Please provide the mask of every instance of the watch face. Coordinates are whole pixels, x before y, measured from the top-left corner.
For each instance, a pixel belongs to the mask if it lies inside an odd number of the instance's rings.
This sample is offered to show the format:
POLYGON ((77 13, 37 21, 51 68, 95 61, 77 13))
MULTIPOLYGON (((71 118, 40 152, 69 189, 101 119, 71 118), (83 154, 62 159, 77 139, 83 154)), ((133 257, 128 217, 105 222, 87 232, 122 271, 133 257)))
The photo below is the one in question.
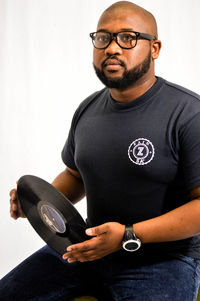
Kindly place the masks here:
POLYGON ((123 243, 123 247, 126 251, 130 251, 131 252, 135 251, 139 249, 141 245, 141 243, 139 239, 137 240, 133 240, 131 239, 123 243))

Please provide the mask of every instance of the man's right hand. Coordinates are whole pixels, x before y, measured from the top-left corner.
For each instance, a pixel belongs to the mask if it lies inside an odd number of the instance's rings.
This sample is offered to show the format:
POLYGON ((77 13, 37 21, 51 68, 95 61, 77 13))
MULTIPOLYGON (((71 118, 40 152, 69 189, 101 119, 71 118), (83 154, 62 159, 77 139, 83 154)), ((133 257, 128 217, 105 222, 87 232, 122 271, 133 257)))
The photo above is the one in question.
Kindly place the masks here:
POLYGON ((16 219, 20 217, 24 218, 26 217, 22 210, 20 202, 17 195, 17 188, 16 190, 15 188, 10 191, 10 215, 13 219, 17 220, 16 219))

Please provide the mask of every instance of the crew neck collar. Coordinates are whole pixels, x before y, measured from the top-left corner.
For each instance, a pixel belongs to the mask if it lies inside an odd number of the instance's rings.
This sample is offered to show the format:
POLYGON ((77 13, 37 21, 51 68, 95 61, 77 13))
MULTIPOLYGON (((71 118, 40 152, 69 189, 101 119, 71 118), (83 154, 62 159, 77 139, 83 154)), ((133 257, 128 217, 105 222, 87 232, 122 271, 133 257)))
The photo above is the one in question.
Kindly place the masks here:
POLYGON ((164 82, 164 79, 160 77, 156 77, 157 79, 157 80, 154 84, 149 90, 139 97, 138 98, 128 102, 119 102, 113 99, 110 93, 109 91, 109 102, 114 109, 119 110, 125 110, 139 107, 139 106, 143 105, 159 91, 164 82))

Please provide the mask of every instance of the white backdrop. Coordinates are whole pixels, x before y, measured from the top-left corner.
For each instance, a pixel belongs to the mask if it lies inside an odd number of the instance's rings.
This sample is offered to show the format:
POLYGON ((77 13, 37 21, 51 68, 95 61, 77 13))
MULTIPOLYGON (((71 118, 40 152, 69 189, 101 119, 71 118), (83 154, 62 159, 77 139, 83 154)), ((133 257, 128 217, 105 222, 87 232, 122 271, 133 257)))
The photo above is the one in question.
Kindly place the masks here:
MULTIPOLYGON (((57 174, 64 169, 60 154, 67 135, 73 113, 80 102, 92 92, 101 88, 101 84, 94 74, 92 64, 92 46, 88 33, 95 31, 98 18, 104 9, 116 1, 104 0, 0 0, 0 126, 0 183, 1 187, 0 250, 0 278, 17 264, 34 251, 45 244, 31 227, 27 220, 14 221, 9 216, 9 190, 15 186, 15 181, 24 174, 34 174, 51 182, 57 174)), ((200 65, 200 41, 199 37, 200 23, 199 13, 200 9, 200 0, 137 0, 134 2, 149 10, 154 14, 158 22, 159 36, 163 42, 163 46, 160 57, 156 65, 156 74, 200 93, 199 75, 200 65)), ((86 211, 85 200, 78 205, 81 214, 85 217, 86 211)))

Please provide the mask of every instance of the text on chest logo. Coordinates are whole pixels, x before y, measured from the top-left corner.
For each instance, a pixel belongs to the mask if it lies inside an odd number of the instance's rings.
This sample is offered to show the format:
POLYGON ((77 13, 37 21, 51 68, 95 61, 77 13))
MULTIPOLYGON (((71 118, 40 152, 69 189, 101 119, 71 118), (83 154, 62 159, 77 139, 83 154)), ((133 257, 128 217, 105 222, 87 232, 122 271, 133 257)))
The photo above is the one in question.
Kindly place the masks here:
POLYGON ((138 138, 131 143, 128 149, 128 156, 131 161, 135 164, 140 165, 144 165, 150 163, 154 157, 155 153, 155 150, 153 145, 148 139, 144 138, 138 138))

